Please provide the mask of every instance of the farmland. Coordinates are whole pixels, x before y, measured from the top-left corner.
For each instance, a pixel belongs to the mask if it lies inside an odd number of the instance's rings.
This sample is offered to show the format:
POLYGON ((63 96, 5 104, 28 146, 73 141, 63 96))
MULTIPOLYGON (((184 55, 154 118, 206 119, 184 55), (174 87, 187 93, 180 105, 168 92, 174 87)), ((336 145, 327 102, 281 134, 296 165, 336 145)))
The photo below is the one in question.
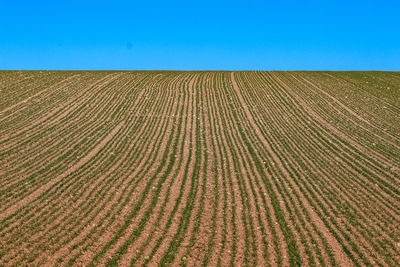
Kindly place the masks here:
POLYGON ((74 266, 186 265, 235 266, 400 266, 400 73, 390 72, 148 72, 0 71, 0 266, 47 265, 74 266))

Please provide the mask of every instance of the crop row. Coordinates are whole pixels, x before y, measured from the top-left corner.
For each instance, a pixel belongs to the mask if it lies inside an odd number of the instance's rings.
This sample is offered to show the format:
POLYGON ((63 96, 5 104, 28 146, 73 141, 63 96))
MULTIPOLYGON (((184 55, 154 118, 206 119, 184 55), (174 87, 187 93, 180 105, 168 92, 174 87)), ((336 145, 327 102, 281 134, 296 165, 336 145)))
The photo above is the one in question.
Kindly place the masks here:
POLYGON ((17 72, 1 71, 0 80, 0 265, 127 266, 179 265, 244 266, 393 266, 400 264, 400 185, 400 135, 400 108, 398 104, 400 77, 397 73, 307 72, 17 72))

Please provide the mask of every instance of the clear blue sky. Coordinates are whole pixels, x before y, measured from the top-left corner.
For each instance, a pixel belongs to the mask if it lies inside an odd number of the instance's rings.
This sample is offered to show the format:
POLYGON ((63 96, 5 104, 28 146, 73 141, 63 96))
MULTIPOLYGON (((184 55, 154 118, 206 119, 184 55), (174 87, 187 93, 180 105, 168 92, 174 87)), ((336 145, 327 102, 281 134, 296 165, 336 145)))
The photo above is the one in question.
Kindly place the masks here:
POLYGON ((0 69, 92 69, 147 70, 160 69, 193 70, 400 70, 400 1, 349 1, 278 1, 207 1, 122 1, 118 0, 106 1, 39 1, 0 0, 0 69))

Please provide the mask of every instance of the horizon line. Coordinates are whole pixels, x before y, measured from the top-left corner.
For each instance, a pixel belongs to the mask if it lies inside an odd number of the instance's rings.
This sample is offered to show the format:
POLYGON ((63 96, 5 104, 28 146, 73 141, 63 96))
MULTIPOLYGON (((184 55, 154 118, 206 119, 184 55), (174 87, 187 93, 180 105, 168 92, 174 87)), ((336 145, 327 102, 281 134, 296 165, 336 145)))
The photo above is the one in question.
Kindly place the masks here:
POLYGON ((0 71, 55 71, 53 72, 60 71, 68 71, 83 72, 87 71, 100 72, 104 71, 111 72, 258 72, 256 71, 265 72, 290 72, 288 71, 295 72, 400 72, 400 70, 381 70, 377 69, 357 70, 348 69, 340 70, 331 70, 327 69, 321 70, 315 69, 317 70, 305 70, 299 69, 289 70, 291 69, 285 70, 268 70, 254 69, 232 70, 227 69, 215 70, 204 70, 202 69, 198 70, 194 69, 190 70, 168 69, 155 69, 151 70, 143 69, 144 70, 136 69, 93 69, 0 69, 0 71))

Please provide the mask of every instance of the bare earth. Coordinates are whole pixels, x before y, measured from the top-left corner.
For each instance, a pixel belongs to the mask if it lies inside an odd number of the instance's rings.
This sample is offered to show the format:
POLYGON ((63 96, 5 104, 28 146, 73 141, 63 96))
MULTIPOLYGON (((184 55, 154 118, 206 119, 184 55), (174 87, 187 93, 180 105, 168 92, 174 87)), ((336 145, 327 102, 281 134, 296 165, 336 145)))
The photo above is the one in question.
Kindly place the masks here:
POLYGON ((400 266, 400 74, 395 72, 72 72, 0 71, 0 266, 152 266, 156 265, 191 266, 400 266))

